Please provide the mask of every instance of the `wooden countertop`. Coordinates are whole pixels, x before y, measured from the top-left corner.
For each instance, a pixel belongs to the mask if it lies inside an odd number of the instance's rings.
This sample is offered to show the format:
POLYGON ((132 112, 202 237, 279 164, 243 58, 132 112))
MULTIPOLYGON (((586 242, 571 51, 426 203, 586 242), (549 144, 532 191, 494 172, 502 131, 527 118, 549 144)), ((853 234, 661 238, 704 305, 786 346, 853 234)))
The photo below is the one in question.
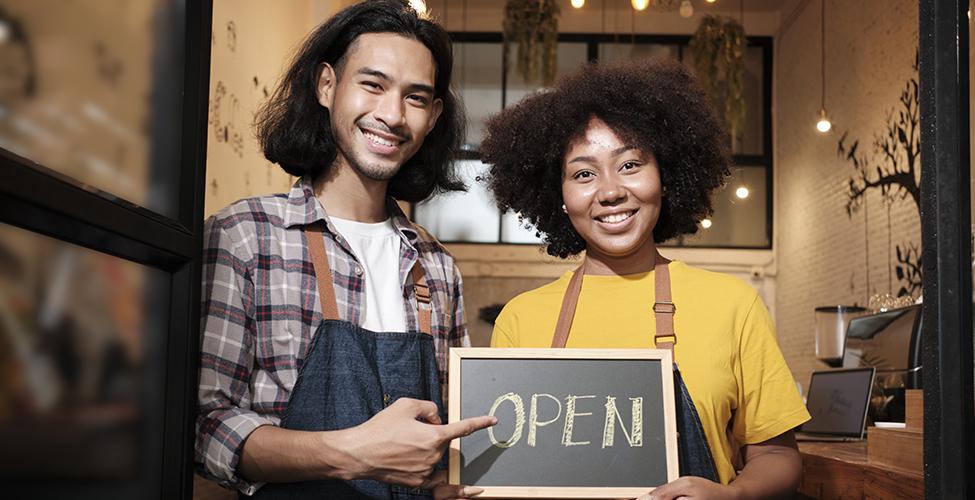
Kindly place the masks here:
POLYGON ((923 477, 920 473, 893 468, 885 465, 869 462, 867 458, 867 441, 850 442, 848 443, 806 442, 799 443, 799 450, 803 460, 803 477, 799 490, 801 497, 823 499, 920 499, 924 497, 923 477))

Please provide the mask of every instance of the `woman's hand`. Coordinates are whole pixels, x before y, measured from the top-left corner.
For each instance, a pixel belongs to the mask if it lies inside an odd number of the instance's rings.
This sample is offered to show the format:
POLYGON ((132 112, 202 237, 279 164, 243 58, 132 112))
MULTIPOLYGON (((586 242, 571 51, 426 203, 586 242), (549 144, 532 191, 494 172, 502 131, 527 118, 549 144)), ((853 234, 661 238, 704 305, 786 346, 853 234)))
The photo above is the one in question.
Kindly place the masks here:
POLYGON ((482 488, 462 485, 454 485, 448 484, 447 470, 438 470, 433 475, 429 481, 434 484, 432 491, 433 498, 436 500, 458 500, 477 496, 484 491, 482 488))
POLYGON ((681 498, 699 499, 736 500, 740 498, 741 494, 735 486, 719 484, 703 478, 691 476, 686 476, 677 479, 663 486, 657 488, 649 494, 642 496, 637 500, 669 500, 681 498))

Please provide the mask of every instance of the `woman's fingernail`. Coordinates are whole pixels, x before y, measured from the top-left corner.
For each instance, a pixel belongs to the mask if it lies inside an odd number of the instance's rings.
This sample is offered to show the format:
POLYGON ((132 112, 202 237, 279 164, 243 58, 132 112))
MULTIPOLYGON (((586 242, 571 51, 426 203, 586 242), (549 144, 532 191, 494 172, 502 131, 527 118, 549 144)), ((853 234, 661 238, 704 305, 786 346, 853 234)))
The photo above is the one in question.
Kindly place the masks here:
POLYGON ((464 493, 462 493, 466 496, 473 496, 481 494, 484 490, 482 488, 476 487, 465 487, 464 489, 464 493))

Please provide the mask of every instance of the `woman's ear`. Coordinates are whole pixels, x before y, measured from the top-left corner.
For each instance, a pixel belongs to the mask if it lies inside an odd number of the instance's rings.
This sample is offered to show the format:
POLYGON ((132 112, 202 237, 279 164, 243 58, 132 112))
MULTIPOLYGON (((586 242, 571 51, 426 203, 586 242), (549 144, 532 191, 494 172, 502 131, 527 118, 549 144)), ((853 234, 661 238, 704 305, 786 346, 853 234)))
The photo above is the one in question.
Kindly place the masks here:
POLYGON ((331 65, 327 63, 322 63, 319 68, 318 84, 316 89, 318 101, 323 107, 330 109, 334 99, 335 89, 337 81, 336 73, 331 65))

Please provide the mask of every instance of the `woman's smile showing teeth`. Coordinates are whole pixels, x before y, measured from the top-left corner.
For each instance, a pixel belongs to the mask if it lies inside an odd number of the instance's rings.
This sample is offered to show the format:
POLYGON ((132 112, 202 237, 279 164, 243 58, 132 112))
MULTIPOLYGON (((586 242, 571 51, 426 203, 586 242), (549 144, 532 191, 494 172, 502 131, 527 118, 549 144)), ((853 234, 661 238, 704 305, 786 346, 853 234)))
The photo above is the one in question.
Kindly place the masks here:
POLYGON ((624 212, 610 214, 596 217, 597 221, 608 224, 617 224, 622 222, 630 218, 636 211, 628 211, 624 212))

